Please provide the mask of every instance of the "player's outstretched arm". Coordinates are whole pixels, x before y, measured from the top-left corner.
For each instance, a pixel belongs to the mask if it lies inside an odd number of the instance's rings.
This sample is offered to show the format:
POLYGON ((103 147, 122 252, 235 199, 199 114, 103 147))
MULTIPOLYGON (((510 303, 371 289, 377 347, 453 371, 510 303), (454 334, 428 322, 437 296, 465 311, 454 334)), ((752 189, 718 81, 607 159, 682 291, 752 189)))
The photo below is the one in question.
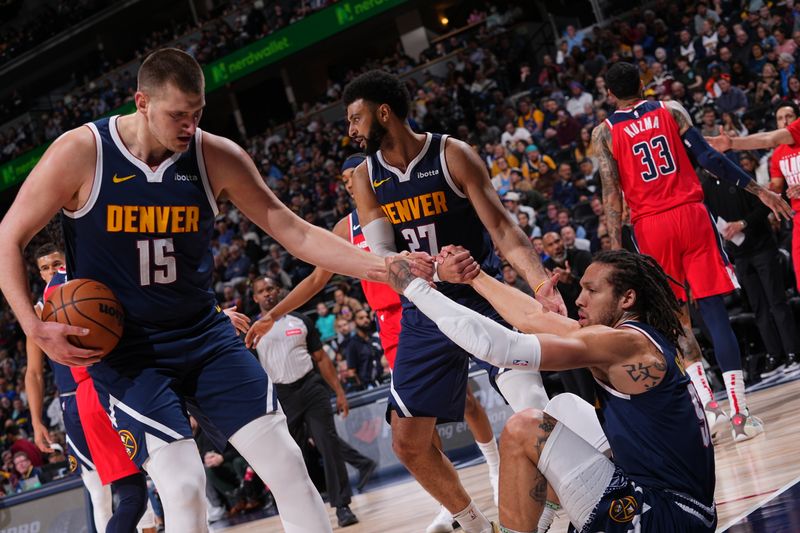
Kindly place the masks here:
POLYGON ((512 266, 536 292, 536 298, 548 309, 566 315, 566 308, 560 295, 554 288, 542 290, 542 285, 547 281, 548 277, 538 255, 534 251, 530 242, 508 212, 502 205, 496 192, 491 184, 486 166, 477 154, 464 142, 448 138, 446 142, 445 150, 447 165, 455 185, 468 197, 481 221, 490 234, 495 244, 512 266))
POLYGON ((606 226, 611 242, 612 249, 622 249, 621 235, 622 229, 623 207, 619 170, 612 151, 611 132, 605 123, 601 123, 592 131, 592 143, 598 151, 599 165, 599 170, 602 186, 604 212, 606 216, 606 226))
POLYGON ((720 125, 720 134, 715 137, 705 137, 705 140, 716 150, 723 152, 730 150, 745 150, 768 149, 776 147, 782 144, 795 144, 795 141, 790 131, 786 128, 782 128, 768 132, 762 132, 740 137, 730 137, 724 133, 724 129, 720 125))
POLYGON ((732 183, 758 197, 766 206, 770 208, 778 219, 782 217, 788 220, 793 216, 790 206, 777 194, 761 186, 749 175, 742 169, 718 151, 711 147, 698 131, 693 126, 687 112, 678 102, 670 101, 667 106, 678 125, 685 147, 694 157, 701 167, 719 178, 732 183))
POLYGON ((505 321, 523 333, 550 333, 558 335, 564 335, 579 328, 579 324, 574 320, 556 313, 548 312, 538 301, 519 290, 503 283, 493 277, 482 272, 469 283, 478 293, 486 299, 505 321))
MULTIPOLYGON (((589 335, 579 335, 580 329, 563 336, 543 334, 528 334, 515 332, 488 318, 450 299, 434 289, 427 283, 413 275, 405 258, 398 257, 389 263, 389 280, 392 287, 403 294, 431 319, 444 334, 463 349, 478 358, 501 368, 511 368, 530 371, 545 370, 560 370, 590 366, 606 366, 628 355, 628 348, 617 346, 615 350, 609 351, 605 344, 588 342, 589 335)), ((611 328, 602 328, 611 332, 616 331, 611 328)))
POLYGON ((249 218, 278 241, 288 252, 302 260, 334 272, 365 279, 385 280, 385 268, 383 260, 378 256, 362 251, 325 230, 307 223, 282 204, 267 187, 251 159, 243 149, 227 139, 204 132, 203 145, 210 182, 216 198, 227 197, 249 218))
POLYGON ((351 180, 353 195, 358 212, 363 234, 371 251, 379 256, 384 257, 396 254, 397 250, 394 238, 394 233, 390 222, 381 209, 371 185, 366 160, 354 170, 351 180))
POLYGON ((30 338, 26 337, 26 348, 27 362, 25 376, 25 388, 27 395, 32 425, 34 432, 34 441, 40 450, 47 453, 52 453, 50 446, 51 438, 42 417, 44 400, 44 370, 43 365, 45 354, 30 338))
POLYGON ((86 329, 53 322, 42 322, 32 308, 23 255, 23 251, 30 241, 62 207, 72 210, 81 208, 90 195, 95 168, 96 152, 93 135, 88 128, 80 127, 61 136, 50 146, 24 182, 17 196, 0 224, 0 289, 11 307, 25 333, 53 359, 64 364, 86 366, 99 360, 100 351, 77 348, 66 340, 68 335, 84 336, 89 333, 86 329))

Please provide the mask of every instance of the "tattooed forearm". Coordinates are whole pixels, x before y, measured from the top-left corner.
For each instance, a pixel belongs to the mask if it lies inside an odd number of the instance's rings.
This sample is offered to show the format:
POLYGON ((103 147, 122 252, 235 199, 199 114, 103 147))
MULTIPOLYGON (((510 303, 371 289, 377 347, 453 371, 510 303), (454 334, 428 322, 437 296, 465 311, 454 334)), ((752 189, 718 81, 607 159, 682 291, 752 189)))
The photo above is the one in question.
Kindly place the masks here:
POLYGON ((762 190, 762 187, 754 180, 750 180, 745 187, 745 190, 758 197, 762 190))
POLYGON ((666 370, 666 364, 661 361, 657 361, 647 365, 642 363, 622 365, 633 382, 638 382, 643 381, 646 388, 650 388, 658 384, 663 377, 666 370))
POLYGON ((389 283, 397 292, 403 292, 416 277, 411 271, 410 264, 408 260, 400 256, 395 256, 389 265, 389 283))
POLYGON ((529 496, 535 501, 543 505, 546 503, 547 497, 547 485, 548 487, 547 479, 536 469, 536 478, 533 487, 529 493, 529 496))
POLYGON ((687 111, 680 103, 673 101, 667 102, 667 107, 678 125, 680 134, 683 135, 689 128, 693 127, 692 121, 687 111))
POLYGON ((594 128, 592 145, 598 148, 600 174, 603 192, 603 204, 606 217, 606 225, 613 249, 621 249, 622 205, 622 198, 619 171, 611 149, 611 132, 604 123, 594 128))

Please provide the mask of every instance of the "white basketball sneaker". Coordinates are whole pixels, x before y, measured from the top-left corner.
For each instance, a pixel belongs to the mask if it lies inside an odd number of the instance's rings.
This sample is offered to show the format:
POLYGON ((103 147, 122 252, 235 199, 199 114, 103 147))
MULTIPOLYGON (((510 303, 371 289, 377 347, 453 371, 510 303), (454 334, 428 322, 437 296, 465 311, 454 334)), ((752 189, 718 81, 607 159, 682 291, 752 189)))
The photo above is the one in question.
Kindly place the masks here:
POLYGON ((454 531, 453 524, 453 515, 443 506, 441 506, 440 511, 427 528, 425 533, 449 533, 454 531))
POLYGON ((747 414, 741 413, 736 413, 731 417, 732 435, 734 442, 741 442, 751 439, 764 432, 764 426, 762 420, 756 416, 750 415, 748 410, 747 414))
POLYGON ((716 400, 711 400, 705 405, 704 410, 709 428, 712 437, 715 436, 723 422, 728 420, 729 418, 727 414, 720 406, 716 400))

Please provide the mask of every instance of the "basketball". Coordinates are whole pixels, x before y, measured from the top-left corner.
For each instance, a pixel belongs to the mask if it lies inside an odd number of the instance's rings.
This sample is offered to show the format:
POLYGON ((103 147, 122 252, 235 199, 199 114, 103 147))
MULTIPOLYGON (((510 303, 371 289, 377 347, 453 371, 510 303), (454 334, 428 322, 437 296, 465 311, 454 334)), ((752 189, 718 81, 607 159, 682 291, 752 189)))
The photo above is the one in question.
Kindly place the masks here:
POLYGON ((124 311, 121 304, 107 286, 97 281, 86 279, 75 279, 57 287, 44 303, 42 314, 42 321, 54 321, 69 325, 89 328, 89 334, 85 336, 68 336, 69 342, 81 348, 101 350, 104 357, 118 344, 123 331, 124 311))

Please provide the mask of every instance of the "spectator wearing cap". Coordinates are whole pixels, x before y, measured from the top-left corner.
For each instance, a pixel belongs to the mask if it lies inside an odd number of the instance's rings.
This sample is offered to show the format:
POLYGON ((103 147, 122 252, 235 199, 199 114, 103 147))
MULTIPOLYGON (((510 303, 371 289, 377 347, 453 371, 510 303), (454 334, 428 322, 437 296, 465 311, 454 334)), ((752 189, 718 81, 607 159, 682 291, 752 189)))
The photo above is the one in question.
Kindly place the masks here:
POLYGON ((502 196, 503 203, 507 211, 516 219, 518 213, 523 212, 527 214, 530 220, 535 219, 535 213, 534 209, 521 203, 522 197, 520 193, 515 191, 511 191, 502 196))
POLYGON ((717 82, 721 93, 715 100, 715 104, 719 111, 733 113, 737 115, 741 115, 746 111, 748 104, 747 98, 744 92, 739 88, 731 84, 731 76, 728 74, 722 74, 717 82))
POLYGON ((525 157, 520 167, 521 168, 523 177, 532 181, 536 181, 540 175, 539 167, 542 162, 551 170, 555 170, 556 165, 553 159, 548 155, 541 153, 537 145, 533 144, 529 144, 525 150, 525 157))
POLYGON ((585 114, 585 110, 587 105, 591 108, 593 101, 592 95, 584 90, 583 85, 576 81, 572 81, 569 86, 570 90, 570 95, 566 102, 566 111, 573 117, 578 117, 585 114))

